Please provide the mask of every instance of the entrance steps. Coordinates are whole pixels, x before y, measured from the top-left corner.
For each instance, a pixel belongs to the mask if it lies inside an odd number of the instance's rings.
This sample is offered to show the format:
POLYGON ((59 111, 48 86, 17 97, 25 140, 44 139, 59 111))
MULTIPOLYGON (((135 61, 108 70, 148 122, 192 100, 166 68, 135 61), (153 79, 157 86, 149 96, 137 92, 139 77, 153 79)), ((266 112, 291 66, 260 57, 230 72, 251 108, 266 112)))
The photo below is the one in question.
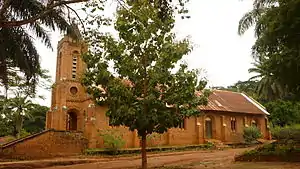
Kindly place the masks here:
POLYGON ((221 141, 216 139, 205 139, 205 143, 209 144, 213 144, 217 149, 220 149, 229 148, 229 146, 225 144, 221 141))

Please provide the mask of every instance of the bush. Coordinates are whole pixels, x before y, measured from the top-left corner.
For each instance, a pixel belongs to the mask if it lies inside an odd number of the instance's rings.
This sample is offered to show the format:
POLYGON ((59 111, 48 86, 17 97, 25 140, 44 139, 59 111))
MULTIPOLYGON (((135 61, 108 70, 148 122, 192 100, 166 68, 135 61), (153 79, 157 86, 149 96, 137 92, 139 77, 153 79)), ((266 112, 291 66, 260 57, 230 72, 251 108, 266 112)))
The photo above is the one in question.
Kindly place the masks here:
POLYGON ((115 129, 102 129, 104 130, 99 130, 99 135, 102 137, 104 145, 104 148, 114 152, 118 150, 124 146, 125 144, 125 139, 124 141, 123 136, 119 130, 115 129))
POLYGON ((20 138, 26 137, 32 134, 28 132, 24 129, 23 128, 20 132, 20 138))
POLYGON ((300 154, 300 149, 294 144, 284 144, 276 142, 272 142, 274 143, 264 145, 253 150, 247 151, 242 154, 235 157, 235 161, 282 161, 295 162, 299 162, 300 160, 299 156, 300 154))
POLYGON ((258 141, 256 140, 262 137, 262 135, 260 131, 257 127, 251 126, 252 127, 248 127, 244 129, 244 132, 243 136, 246 143, 255 143, 258 141))
POLYGON ((293 126, 280 127, 276 127, 271 129, 272 137, 280 142, 286 143, 295 142, 300 143, 300 125, 291 125, 293 126))
POLYGON ((291 125, 295 124, 300 123, 300 110, 299 112, 300 106, 300 102, 295 102, 280 100, 275 100, 277 101, 272 101, 265 104, 265 106, 268 112, 271 112, 270 115, 269 119, 272 124, 276 126, 280 126, 283 127, 287 125, 291 125))
POLYGON ((153 134, 147 135, 147 146, 160 146, 160 143, 159 145, 161 135, 158 133, 151 133, 153 134))

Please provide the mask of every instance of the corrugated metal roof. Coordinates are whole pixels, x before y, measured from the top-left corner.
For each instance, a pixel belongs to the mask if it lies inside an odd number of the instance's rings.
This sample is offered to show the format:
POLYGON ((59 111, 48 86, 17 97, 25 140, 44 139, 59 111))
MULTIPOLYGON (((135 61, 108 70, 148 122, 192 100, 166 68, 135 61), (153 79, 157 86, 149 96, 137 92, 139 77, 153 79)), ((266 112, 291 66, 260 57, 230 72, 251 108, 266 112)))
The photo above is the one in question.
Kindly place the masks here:
POLYGON ((256 103, 250 98, 244 94, 236 92, 227 91, 221 90, 213 90, 210 96, 209 95, 208 104, 205 106, 202 105, 198 107, 201 110, 210 110, 214 111, 233 112, 242 113, 257 114, 269 114, 265 109, 258 104, 254 104, 256 103))

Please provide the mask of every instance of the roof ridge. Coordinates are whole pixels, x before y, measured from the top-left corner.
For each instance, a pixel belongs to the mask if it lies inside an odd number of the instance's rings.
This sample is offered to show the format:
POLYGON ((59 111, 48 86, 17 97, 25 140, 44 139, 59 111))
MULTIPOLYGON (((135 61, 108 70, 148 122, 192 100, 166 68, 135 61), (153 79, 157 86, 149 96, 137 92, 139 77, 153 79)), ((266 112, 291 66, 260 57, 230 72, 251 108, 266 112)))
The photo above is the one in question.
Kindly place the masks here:
POLYGON ((245 97, 248 101, 254 105, 260 110, 264 113, 268 115, 270 115, 264 108, 264 107, 255 101, 254 100, 254 99, 249 96, 249 97, 245 94, 244 93, 240 93, 241 95, 245 97))
POLYGON ((227 90, 214 89, 212 90, 223 92, 227 92, 232 93, 241 94, 241 92, 239 92, 227 90))

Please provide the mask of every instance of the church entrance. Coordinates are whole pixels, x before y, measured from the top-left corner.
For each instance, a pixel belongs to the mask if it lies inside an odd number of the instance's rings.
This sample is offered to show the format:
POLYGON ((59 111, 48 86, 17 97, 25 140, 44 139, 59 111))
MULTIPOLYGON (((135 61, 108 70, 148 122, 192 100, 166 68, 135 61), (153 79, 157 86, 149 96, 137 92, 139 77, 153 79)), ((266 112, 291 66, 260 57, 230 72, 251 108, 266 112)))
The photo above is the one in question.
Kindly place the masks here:
POLYGON ((210 117, 206 117, 205 120, 205 135, 207 139, 211 139, 213 134, 212 133, 213 129, 212 131, 212 119, 210 117))
POLYGON ((67 130, 77 130, 77 116, 75 112, 69 112, 67 115, 67 130))

